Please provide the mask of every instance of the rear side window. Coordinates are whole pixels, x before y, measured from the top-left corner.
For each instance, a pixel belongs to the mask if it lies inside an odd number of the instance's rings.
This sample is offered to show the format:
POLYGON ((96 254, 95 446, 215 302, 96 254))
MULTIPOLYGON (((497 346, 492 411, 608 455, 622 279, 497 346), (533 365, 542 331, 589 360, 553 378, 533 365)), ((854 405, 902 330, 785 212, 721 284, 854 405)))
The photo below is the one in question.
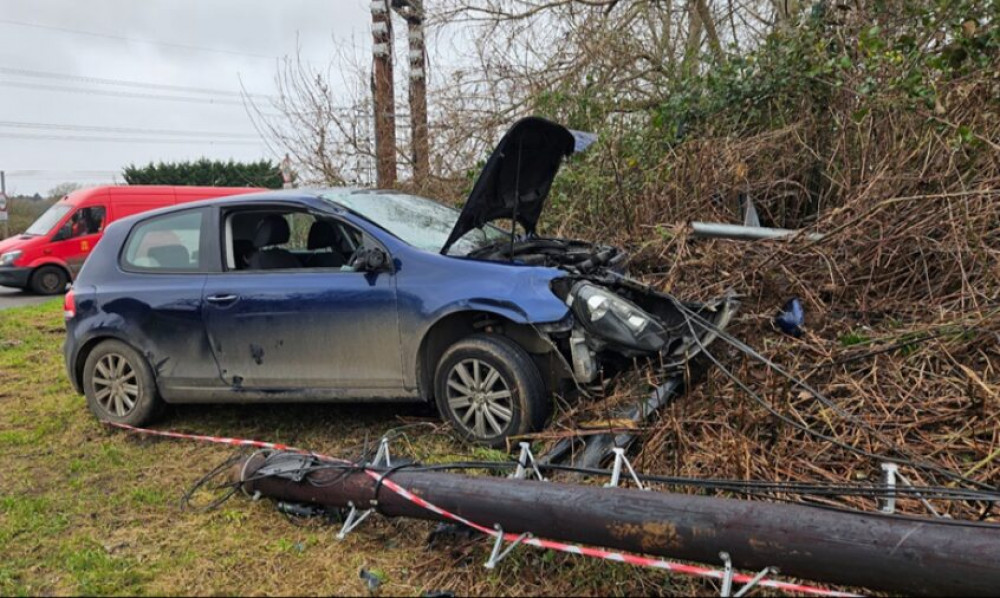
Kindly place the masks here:
POLYGON ((200 254, 204 215, 204 210, 192 210, 174 214, 160 216, 143 221, 135 226, 127 241, 123 257, 124 265, 130 269, 137 269, 155 271, 200 271, 200 254))

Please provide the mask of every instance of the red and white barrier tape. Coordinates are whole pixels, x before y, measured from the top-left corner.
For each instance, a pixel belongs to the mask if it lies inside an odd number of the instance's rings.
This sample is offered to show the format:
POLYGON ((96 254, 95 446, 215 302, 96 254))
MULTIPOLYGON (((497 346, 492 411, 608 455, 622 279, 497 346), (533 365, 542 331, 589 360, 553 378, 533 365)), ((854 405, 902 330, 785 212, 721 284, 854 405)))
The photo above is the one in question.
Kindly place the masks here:
MULTIPOLYGON (((690 565, 625 553, 531 537, 523 539, 516 533, 503 533, 503 540, 510 542, 516 541, 541 548, 640 566, 659 569, 681 574, 711 578, 722 580, 726 576, 722 570, 690 565)), ((246 439, 189 434, 140 428, 112 422, 105 422, 107 425, 140 434, 199 441, 209 443, 284 451, 313 456, 330 462, 357 465, 349 461, 278 443, 272 443, 246 439)), ((473 522, 439 507, 413 494, 376 471, 363 469, 366 474, 406 500, 434 513, 467 526, 492 537, 497 537, 501 532, 473 522)), ((800 584, 765 579, 757 581, 756 585, 777 589, 781 591, 833 597, 855 597, 859 595, 800 584)), ((753 576, 734 572, 732 578, 734 582, 747 583, 753 580, 753 576)))

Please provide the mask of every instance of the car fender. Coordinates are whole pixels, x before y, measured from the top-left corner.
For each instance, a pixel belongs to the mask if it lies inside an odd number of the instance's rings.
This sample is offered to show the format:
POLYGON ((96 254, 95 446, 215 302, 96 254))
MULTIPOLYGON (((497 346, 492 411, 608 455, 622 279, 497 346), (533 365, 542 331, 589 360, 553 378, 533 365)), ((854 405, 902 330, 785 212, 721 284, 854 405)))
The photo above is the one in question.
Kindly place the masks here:
POLYGON ((50 265, 54 265, 63 269, 69 274, 70 270, 66 262, 58 257, 50 256, 43 256, 30 261, 30 262, 25 266, 34 270, 43 266, 50 265))

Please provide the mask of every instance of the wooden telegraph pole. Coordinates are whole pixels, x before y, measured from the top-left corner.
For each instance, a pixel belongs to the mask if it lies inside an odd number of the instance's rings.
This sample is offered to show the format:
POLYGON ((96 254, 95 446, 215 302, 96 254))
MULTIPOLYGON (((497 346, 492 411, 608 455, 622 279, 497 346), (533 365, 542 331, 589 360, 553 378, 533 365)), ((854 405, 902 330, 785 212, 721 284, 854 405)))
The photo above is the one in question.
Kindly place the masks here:
POLYGON ((411 152, 414 180, 418 186, 424 185, 429 175, 429 149, 427 115, 426 53, 425 49, 423 0, 396 0, 401 6, 397 9, 406 20, 408 25, 409 56, 409 96, 411 135, 411 152))
POLYGON ((373 45, 373 66, 372 85, 374 104, 374 111, 377 187, 382 188, 393 188, 396 183, 396 147, 392 47, 392 28, 389 4, 390 0, 372 0, 371 5, 373 45))

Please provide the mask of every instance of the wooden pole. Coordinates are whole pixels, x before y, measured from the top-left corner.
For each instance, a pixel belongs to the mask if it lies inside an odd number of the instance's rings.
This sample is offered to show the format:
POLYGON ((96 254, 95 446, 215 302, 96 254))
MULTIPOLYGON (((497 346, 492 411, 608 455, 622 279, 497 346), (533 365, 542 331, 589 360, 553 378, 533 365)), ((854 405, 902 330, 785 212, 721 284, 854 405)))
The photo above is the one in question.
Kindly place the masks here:
POLYGON ((379 188, 393 188, 396 184, 396 153, 394 94, 392 50, 392 21, 388 0, 371 0, 373 47, 373 71, 372 78, 376 155, 376 183, 379 188))
POLYGON ((409 0, 409 11, 406 16, 408 27, 409 53, 409 96, 411 135, 411 147, 414 182, 421 187, 426 184, 429 173, 429 142, 428 135, 426 54, 424 34, 424 23, 423 0, 409 0))
MULTIPOLYGON (((484 526, 500 525, 506 533, 533 532, 537 537, 719 565, 721 550, 729 553, 736 568, 757 570, 776 565, 782 574, 812 580, 910 594, 933 595, 995 595, 1000 585, 1000 560, 993 557, 1000 542, 1000 526, 981 523, 838 511, 826 508, 614 488, 401 470, 391 473, 390 479, 420 498, 484 526)), ((342 508, 351 503, 365 509, 372 505, 383 515, 450 521, 399 496, 364 473, 336 468, 315 470, 300 482, 278 477, 252 478, 266 461, 258 454, 242 466, 245 491, 278 499, 342 508)))

